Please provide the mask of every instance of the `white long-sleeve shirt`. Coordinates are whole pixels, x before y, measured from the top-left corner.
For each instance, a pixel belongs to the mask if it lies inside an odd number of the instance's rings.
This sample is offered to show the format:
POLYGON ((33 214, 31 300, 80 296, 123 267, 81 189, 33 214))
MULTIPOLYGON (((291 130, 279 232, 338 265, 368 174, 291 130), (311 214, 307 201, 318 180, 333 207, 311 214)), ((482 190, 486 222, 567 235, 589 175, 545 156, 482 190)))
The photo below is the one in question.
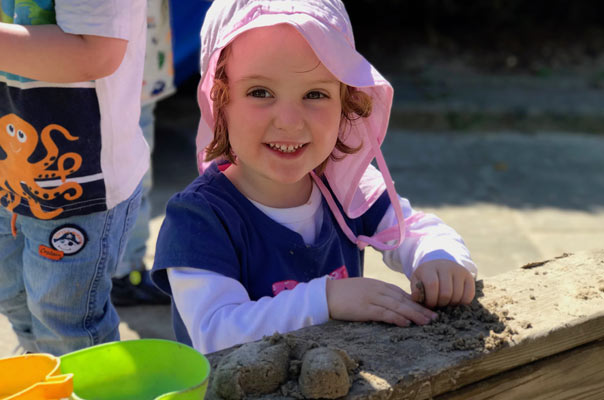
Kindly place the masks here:
MULTIPOLYGON (((329 313, 326 294, 326 276, 316 278, 306 283, 300 283, 293 289, 283 291, 273 297, 263 297, 256 301, 252 301, 243 285, 238 281, 215 272, 201 269, 176 266, 168 269, 168 276, 176 306, 192 341, 194 348, 205 354, 210 353, 242 343, 258 340, 264 336, 279 332, 283 333, 329 321, 329 313), (287 318, 273 318, 274 315, 283 315, 287 318)), ((426 214, 406 225, 406 237, 398 248, 382 252, 384 261, 389 268, 403 273, 409 278, 421 263, 436 259, 449 259, 463 266, 476 277, 477 270, 461 237, 452 229, 432 214, 426 214)), ((306 244, 312 244, 320 230, 323 217, 320 192, 315 185, 308 202, 302 206, 286 209, 271 208, 252 201, 260 209, 271 218, 301 235, 306 244)), ((391 204, 378 226, 377 232, 397 224, 395 213, 391 204)), ((408 218, 416 214, 407 199, 399 198, 404 217, 408 218)))

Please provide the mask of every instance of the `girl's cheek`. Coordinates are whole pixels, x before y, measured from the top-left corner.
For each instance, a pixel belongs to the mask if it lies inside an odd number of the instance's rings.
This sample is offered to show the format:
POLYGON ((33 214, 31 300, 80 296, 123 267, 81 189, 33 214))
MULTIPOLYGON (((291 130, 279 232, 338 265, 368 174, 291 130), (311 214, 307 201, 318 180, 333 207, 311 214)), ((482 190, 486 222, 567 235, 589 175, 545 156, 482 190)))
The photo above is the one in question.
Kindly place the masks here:
POLYGON ((261 119, 264 112, 266 111, 251 102, 249 102, 238 100, 240 101, 233 101, 226 106, 226 111, 232 118, 231 120, 236 123, 245 123, 261 119))
POLYGON ((267 121, 271 116, 270 109, 263 107, 257 107, 254 106, 246 108, 242 115, 247 123, 255 124, 267 121))
POLYGON ((341 109, 336 108, 332 108, 315 110, 311 113, 312 119, 313 117, 314 122, 326 125, 339 125, 341 116, 341 109))

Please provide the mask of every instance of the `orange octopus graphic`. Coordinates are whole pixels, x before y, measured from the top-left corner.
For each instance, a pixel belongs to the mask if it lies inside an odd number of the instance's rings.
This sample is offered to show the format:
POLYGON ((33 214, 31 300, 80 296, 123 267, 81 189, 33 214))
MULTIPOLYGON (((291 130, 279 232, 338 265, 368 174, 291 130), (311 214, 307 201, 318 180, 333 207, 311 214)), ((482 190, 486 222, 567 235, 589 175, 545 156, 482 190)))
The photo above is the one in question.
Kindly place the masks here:
POLYGON ((58 131, 68 140, 74 141, 79 139, 72 135, 62 126, 55 124, 51 124, 45 127, 39 135, 33 126, 14 114, 9 114, 0 118, 0 145, 6 154, 6 158, 0 160, 0 201, 10 212, 21 203, 22 198, 26 199, 33 215, 40 219, 52 219, 63 212, 63 208, 58 208, 51 211, 43 211, 39 201, 54 199, 58 196, 62 196, 67 200, 73 200, 79 198, 82 194, 82 186, 75 182, 66 182, 67 176, 72 174, 80 168, 82 159, 78 153, 69 152, 58 157, 58 148, 51 136, 51 132, 58 131), (40 139, 46 152, 45 157, 41 160, 33 163, 28 160, 36 148, 40 139), (36 179, 61 178, 61 183, 58 187, 46 189, 38 185, 36 179), (69 167, 65 168, 67 160, 71 160, 69 167), (56 161, 56 169, 49 169, 56 161))

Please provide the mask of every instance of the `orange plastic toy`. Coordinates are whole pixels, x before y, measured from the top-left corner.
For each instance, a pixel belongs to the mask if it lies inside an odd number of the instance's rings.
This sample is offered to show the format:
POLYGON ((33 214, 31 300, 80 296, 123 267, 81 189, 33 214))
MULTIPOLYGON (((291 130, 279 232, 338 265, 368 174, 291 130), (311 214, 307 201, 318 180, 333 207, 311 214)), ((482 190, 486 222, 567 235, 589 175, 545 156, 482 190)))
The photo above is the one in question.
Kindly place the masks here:
POLYGON ((37 353, 0 359, 0 400, 56 400, 70 397, 73 390, 73 374, 61 374, 60 367, 60 359, 49 354, 43 354, 37 353))

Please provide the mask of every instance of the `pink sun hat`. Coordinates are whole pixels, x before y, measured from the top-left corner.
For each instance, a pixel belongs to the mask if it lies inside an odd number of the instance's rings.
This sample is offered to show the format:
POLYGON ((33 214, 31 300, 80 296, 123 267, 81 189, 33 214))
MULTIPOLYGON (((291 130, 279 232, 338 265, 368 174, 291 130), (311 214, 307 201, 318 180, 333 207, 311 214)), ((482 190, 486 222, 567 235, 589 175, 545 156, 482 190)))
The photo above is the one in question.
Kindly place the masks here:
POLYGON ((329 191, 313 173, 315 179, 341 227, 350 239, 362 248, 368 244, 380 249, 395 248, 404 238, 404 220, 392 180, 379 147, 383 141, 387 130, 393 96, 393 89, 389 82, 356 50, 350 20, 342 2, 338 0, 215 0, 207 11, 201 31, 201 78, 198 88, 197 96, 201 114, 196 141, 198 166, 201 173, 209 164, 203 161, 206 147, 212 140, 215 121, 210 94, 214 79, 217 61, 223 48, 241 34, 251 29, 281 24, 289 24, 298 30, 323 64, 339 81, 366 92, 373 99, 373 108, 370 117, 357 119, 348 124, 343 124, 345 131, 339 134, 347 145, 354 148, 362 144, 361 150, 354 154, 346 155, 340 154, 335 150, 338 161, 329 160, 325 170, 325 176, 332 190, 348 217, 357 218, 370 208, 386 189, 399 222, 398 227, 378 233, 372 237, 355 237, 346 224, 329 191), (376 170, 371 164, 374 158, 381 171, 376 170), (395 244, 385 245, 390 240, 396 240, 395 244))

